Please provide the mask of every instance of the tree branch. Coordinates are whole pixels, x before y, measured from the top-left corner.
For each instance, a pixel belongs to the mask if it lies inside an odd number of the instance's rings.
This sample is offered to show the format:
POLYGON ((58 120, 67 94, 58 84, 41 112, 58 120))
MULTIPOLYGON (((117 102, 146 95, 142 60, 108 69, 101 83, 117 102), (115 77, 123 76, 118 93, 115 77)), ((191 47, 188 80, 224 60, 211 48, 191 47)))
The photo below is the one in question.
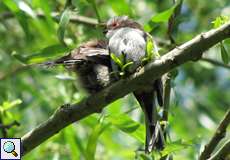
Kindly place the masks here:
POLYGON ((4 138, 7 138, 7 130, 13 127, 14 126, 20 126, 19 122, 16 121, 16 120, 12 122, 11 123, 6 125, 2 123, 2 119, 0 119, 0 129, 2 130, 2 134, 4 138))
POLYGON ((134 74, 129 77, 122 79, 101 91, 84 99, 80 102, 76 104, 70 105, 65 105, 57 109, 53 115, 50 118, 22 137, 22 141, 23 153, 24 155, 39 145, 52 136, 57 133, 62 129, 72 123, 80 120, 94 113, 99 112, 107 105, 112 102, 119 98, 121 98, 129 93, 142 87, 149 83, 151 83, 156 79, 176 67, 182 64, 191 60, 196 60, 201 58, 203 52, 219 42, 229 37, 230 37, 230 23, 228 23, 219 28, 200 35, 180 46, 174 49, 163 56, 158 60, 151 62, 141 69, 134 74))
POLYGON ((17 122, 16 120, 12 122, 11 123, 6 125, 0 124, 0 128, 9 129, 13 127, 14 126, 20 126, 19 122, 17 122))
MULTIPOLYGON (((92 18, 78 15, 71 15, 70 20, 70 22, 76 23, 80 23, 92 26, 95 26, 99 24, 97 20, 97 19, 92 18)), ((14 16, 11 12, 7 12, 0 14, 0 21, 3 20, 11 18, 15 17, 14 16)), ((59 22, 60 17, 59 13, 55 12, 53 12, 52 11, 51 16, 56 22, 59 22)), ((45 18, 45 17, 44 13, 40 12, 38 12, 37 15, 37 17, 41 18, 45 18)))
POLYGON ((227 160, 227 156, 230 156, 230 152, 229 154, 230 148, 230 140, 228 140, 216 153, 216 154, 212 156, 209 160, 222 160, 226 159, 227 160))
POLYGON ((228 69, 230 69, 230 65, 225 64, 209 58, 202 58, 199 60, 204 61, 210 63, 216 66, 222 67, 228 69))
POLYGON ((207 160, 209 158, 216 147, 221 140, 221 139, 225 137, 226 132, 226 128, 227 128, 230 122, 230 109, 229 109, 224 117, 224 118, 219 125, 214 135, 211 139, 210 141, 205 147, 199 158, 199 160, 207 160))

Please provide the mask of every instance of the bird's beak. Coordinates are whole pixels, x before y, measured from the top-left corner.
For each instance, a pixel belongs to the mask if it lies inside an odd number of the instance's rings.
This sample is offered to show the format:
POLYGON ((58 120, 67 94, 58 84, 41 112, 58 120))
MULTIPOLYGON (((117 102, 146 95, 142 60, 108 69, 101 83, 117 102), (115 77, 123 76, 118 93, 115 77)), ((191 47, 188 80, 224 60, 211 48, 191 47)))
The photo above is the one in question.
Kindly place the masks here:
POLYGON ((109 29, 104 29, 103 32, 103 34, 107 34, 108 30, 109 29))

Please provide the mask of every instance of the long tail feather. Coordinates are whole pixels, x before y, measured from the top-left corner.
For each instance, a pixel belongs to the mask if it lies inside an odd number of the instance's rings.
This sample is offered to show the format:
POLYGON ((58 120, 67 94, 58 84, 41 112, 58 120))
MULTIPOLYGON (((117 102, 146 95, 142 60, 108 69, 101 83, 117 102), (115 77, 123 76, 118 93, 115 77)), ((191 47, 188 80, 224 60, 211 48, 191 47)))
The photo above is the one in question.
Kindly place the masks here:
POLYGON ((151 90, 134 91, 134 95, 141 106, 142 109, 145 115, 146 130, 145 151, 147 153, 151 153, 154 148, 159 149, 159 150, 163 148, 164 142, 164 138, 161 136, 160 131, 161 128, 160 128, 158 120, 157 111, 155 101, 155 91, 156 93, 155 87, 151 90))
POLYGON ((163 86, 162 79, 160 78, 158 79, 156 79, 154 83, 154 87, 156 92, 157 98, 157 99, 159 106, 163 106, 163 86))

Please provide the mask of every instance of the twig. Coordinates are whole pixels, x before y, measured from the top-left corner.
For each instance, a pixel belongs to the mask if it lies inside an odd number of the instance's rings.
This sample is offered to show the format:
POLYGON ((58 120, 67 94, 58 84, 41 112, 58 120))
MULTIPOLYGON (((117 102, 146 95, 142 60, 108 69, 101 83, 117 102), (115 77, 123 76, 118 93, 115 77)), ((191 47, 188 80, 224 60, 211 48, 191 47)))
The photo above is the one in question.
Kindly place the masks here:
POLYGON ((225 137, 226 131, 226 129, 230 122, 230 108, 225 115, 223 119, 219 125, 214 135, 211 139, 210 141, 205 147, 199 158, 199 160, 207 160, 209 158, 216 147, 221 140, 221 139, 225 137))
POLYGON ((208 160, 227 160, 227 156, 230 156, 230 140, 228 140, 216 153, 208 160))
POLYGON ((16 67, 10 71, 4 74, 0 74, 0 81, 4 80, 9 77, 21 72, 25 71, 31 68, 31 66, 29 65, 25 66, 20 66, 16 67))
POLYGON ((2 135, 5 139, 7 136, 7 129, 9 129, 13 127, 14 126, 19 126, 20 125, 17 121, 13 121, 13 122, 7 125, 5 125, 2 123, 2 119, 0 119, 0 128, 2 132, 2 135))
POLYGON ((45 141, 49 138, 57 133, 62 129, 72 123, 80 120, 94 113, 99 112, 106 106, 117 99, 122 97, 133 91, 137 90, 141 88, 147 84, 151 83, 164 74, 179 66, 180 65, 192 60, 197 59, 202 56, 202 53, 219 42, 225 39, 230 37, 230 22, 218 28, 202 34, 174 49, 163 56, 159 59, 149 63, 144 67, 139 70, 134 74, 126 78, 122 79, 99 92, 84 99, 80 102, 76 104, 59 107, 55 112, 50 118, 22 137, 23 156, 24 155, 45 141), (148 78, 153 77, 155 78, 148 78))
MULTIPOLYGON (((98 21, 96 19, 88 17, 77 15, 71 15, 70 20, 70 22, 76 23, 80 23, 88 25, 93 26, 99 25, 98 21)), ((15 17, 14 16, 11 12, 6 12, 1 14, 0 15, 0 21, 11 18, 15 17)), ((52 12, 51 15, 53 19, 57 22, 59 22, 60 17, 59 13, 55 12, 52 12)), ((45 17, 44 13, 40 12, 38 12, 37 15, 39 18, 45 18, 45 17)))
POLYGON ((16 120, 12 122, 11 123, 6 125, 0 124, 0 128, 9 129, 13 127, 14 126, 20 126, 19 122, 17 122, 16 120))
MULTIPOLYGON (((8 137, 7 136, 7 133, 6 128, 2 127, 3 128, 0 127, 3 139, 4 138, 8 137)), ((3 120, 1 116, 0 119, 0 125, 3 125, 3 120)))
POLYGON ((230 69, 230 65, 225 64, 215 60, 208 58, 202 58, 199 60, 203 61, 208 62, 216 66, 222 67, 228 69, 230 69))

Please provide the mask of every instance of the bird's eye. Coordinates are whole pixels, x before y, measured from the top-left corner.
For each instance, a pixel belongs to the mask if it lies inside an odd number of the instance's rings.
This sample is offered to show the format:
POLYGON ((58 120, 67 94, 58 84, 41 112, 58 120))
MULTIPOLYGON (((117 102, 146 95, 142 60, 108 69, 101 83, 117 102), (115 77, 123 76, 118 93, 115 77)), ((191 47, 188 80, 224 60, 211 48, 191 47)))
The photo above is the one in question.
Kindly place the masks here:
POLYGON ((117 23, 113 23, 112 26, 112 27, 116 27, 118 24, 117 23))

